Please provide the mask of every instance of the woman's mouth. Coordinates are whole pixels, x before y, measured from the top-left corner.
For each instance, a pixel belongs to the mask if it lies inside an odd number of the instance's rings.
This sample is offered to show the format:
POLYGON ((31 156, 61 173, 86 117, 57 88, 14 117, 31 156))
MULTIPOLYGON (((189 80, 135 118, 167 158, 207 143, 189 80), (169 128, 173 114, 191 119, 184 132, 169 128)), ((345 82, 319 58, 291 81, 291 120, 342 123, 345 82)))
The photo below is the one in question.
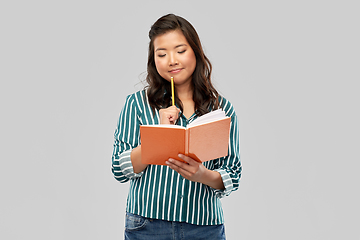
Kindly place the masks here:
POLYGON ((180 68, 178 69, 174 69, 169 71, 169 72, 175 74, 173 73, 177 73, 181 71, 183 69, 180 68))

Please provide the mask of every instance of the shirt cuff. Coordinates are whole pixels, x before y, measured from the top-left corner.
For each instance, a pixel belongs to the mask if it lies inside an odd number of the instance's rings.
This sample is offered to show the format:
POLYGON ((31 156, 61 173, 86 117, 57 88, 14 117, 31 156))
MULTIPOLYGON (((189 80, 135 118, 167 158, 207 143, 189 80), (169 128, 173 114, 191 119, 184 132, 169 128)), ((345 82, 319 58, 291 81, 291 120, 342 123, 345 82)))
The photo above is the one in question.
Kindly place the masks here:
POLYGON ((139 174, 133 172, 133 166, 131 160, 131 155, 132 149, 129 149, 129 150, 122 152, 119 157, 119 166, 124 176, 129 179, 141 177, 143 173, 144 172, 137 173, 139 174))
POLYGON ((225 197, 223 196, 228 196, 233 190, 234 189, 232 180, 229 174, 223 169, 214 169, 214 171, 216 171, 220 173, 225 189, 221 190, 217 189, 214 189, 215 194, 220 198, 225 197))

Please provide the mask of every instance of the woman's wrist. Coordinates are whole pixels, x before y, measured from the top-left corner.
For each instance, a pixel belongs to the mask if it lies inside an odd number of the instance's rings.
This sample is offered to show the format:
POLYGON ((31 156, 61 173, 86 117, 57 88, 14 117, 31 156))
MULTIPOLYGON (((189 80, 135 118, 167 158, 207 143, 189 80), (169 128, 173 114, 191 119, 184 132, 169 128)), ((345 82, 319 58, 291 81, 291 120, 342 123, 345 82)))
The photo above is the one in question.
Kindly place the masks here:
POLYGON ((207 169, 205 167, 206 171, 203 176, 203 180, 202 183, 211 187, 215 189, 219 189, 220 190, 225 189, 222 179, 222 178, 219 172, 207 169))

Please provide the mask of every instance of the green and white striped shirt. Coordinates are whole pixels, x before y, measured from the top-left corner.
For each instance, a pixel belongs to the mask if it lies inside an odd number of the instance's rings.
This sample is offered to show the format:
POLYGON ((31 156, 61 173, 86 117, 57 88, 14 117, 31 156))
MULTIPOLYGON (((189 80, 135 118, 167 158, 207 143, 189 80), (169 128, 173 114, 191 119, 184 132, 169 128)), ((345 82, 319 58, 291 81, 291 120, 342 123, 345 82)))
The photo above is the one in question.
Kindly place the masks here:
MULTIPOLYGON (((203 163, 208 169, 220 172, 225 188, 224 190, 217 190, 201 183, 189 181, 176 172, 166 166, 158 165, 150 165, 142 172, 138 174, 134 173, 130 157, 132 149, 140 145, 140 125, 159 124, 160 121, 158 109, 153 116, 152 110, 147 100, 146 91, 142 90, 128 96, 124 106, 120 114, 118 124, 114 136, 115 140, 112 158, 112 171, 116 179, 120 182, 125 182, 130 181, 130 187, 127 202, 126 210, 131 213, 146 217, 171 221, 185 222, 198 225, 215 225, 224 223, 223 213, 220 198, 228 195, 233 191, 238 189, 242 169, 240 160, 239 137, 239 131, 237 117, 233 108, 232 104, 223 97, 218 97, 221 107, 231 119, 230 136, 228 156, 208 161, 203 163)), ((191 122, 198 117, 194 114, 188 120, 182 114, 176 124, 186 127, 191 122)))

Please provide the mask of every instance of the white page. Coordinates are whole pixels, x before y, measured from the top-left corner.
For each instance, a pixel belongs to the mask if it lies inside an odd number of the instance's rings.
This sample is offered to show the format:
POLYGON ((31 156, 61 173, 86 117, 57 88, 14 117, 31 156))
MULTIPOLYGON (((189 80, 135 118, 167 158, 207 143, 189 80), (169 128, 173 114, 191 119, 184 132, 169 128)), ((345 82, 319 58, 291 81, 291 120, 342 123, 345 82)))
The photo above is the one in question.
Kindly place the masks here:
POLYGON ((185 129, 185 127, 179 125, 169 124, 154 124, 152 125, 144 125, 142 126, 151 127, 157 127, 162 128, 166 127, 167 128, 180 128, 185 129))
POLYGON ((216 110, 203 115, 200 117, 196 119, 187 126, 188 128, 191 127, 197 126, 202 124, 211 122, 213 121, 222 119, 227 118, 224 111, 222 109, 218 109, 216 110))

